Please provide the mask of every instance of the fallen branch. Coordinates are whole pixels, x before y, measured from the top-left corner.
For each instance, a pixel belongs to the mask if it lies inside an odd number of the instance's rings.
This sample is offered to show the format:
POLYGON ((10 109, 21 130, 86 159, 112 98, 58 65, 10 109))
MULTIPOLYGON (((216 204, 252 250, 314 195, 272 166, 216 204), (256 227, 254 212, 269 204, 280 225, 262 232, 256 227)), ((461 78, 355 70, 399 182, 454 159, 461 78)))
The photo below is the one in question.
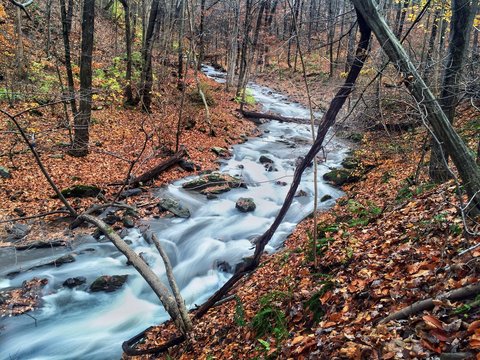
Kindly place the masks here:
POLYGON ((430 298, 416 302, 388 316, 380 321, 379 324, 383 324, 388 322, 392 320, 398 320, 407 318, 412 315, 413 315, 422 311, 431 309, 435 306, 435 302, 444 300, 455 301, 463 300, 477 295, 480 293, 480 283, 476 283, 468 286, 453 290, 449 292, 440 295, 435 298, 430 298))
POLYGON ((94 225, 114 244, 117 249, 125 255, 128 260, 149 285, 157 296, 179 330, 185 335, 188 333, 188 325, 184 323, 183 318, 180 314, 180 311, 174 298, 169 292, 168 288, 163 284, 159 278, 138 254, 134 252, 118 234, 109 226, 104 222, 96 217, 82 213, 79 218, 94 225))
POLYGON ((154 168, 131 180, 129 183, 130 186, 137 186, 145 183, 155 179, 164 171, 168 169, 179 162, 187 153, 185 147, 182 146, 178 152, 177 152, 169 158, 163 161, 154 168))
POLYGON ((39 214, 30 216, 21 217, 10 219, 0 221, 0 224, 11 222, 23 221, 24 220, 33 219, 47 216, 55 214, 69 214, 71 213, 67 210, 55 210, 57 211, 53 211, 39 214))
MULTIPOLYGON (((255 112, 253 111, 241 110, 242 115, 251 120, 255 120, 253 121, 257 124, 259 124, 262 122, 258 121, 254 121, 256 120, 263 119, 272 120, 276 120, 280 122, 288 122, 293 123, 310 125, 312 120, 308 119, 296 118, 290 117, 286 117, 274 114, 255 112)), ((317 123, 318 125, 318 120, 317 123)))

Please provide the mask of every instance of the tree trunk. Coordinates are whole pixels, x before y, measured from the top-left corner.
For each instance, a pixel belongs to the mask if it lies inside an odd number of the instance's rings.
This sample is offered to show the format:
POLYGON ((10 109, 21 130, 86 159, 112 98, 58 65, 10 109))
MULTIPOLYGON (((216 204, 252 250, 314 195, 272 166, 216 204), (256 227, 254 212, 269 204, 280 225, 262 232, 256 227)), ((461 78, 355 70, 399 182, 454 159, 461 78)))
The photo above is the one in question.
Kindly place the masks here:
POLYGON ((396 23, 397 28, 396 29, 395 35, 396 35, 398 39, 400 39, 402 34, 406 16, 409 4, 410 4, 410 0, 404 0, 397 14, 396 23))
POLYGON ((119 0, 123 6, 124 10, 125 32, 125 39, 127 59, 126 68, 126 79, 127 85, 125 86, 124 93, 125 99, 124 103, 127 105, 135 105, 132 89, 132 35, 130 13, 131 15, 131 10, 127 0, 119 0))
POLYGON ((231 3, 233 7, 233 27, 231 35, 230 44, 228 51, 227 58, 227 69, 226 86, 227 92, 233 84, 235 75, 237 54, 238 46, 238 36, 240 16, 240 0, 233 0, 231 3))
POLYGON ((440 14, 440 9, 436 8, 434 12, 430 35, 427 52, 425 58, 425 64, 423 76, 428 86, 430 84, 429 78, 433 68, 433 55, 435 42, 438 30, 438 26, 440 14))
POLYGON ((241 93, 244 87, 244 84, 246 80, 247 67, 248 51, 249 36, 251 28, 251 14, 252 0, 246 0, 245 15, 243 36, 241 48, 240 65, 239 75, 236 94, 241 97, 241 93))
POLYGON ((69 152, 70 155, 78 157, 86 156, 88 154, 89 132, 89 125, 91 116, 92 94, 92 61, 94 34, 94 20, 95 0, 84 0, 82 27, 82 40, 81 51, 80 74, 80 103, 79 112, 74 119, 74 137, 72 147, 69 152))
POLYGON ((200 7, 200 14, 199 35, 199 49, 198 64, 198 68, 199 70, 201 66, 204 61, 205 53, 205 6, 206 0, 201 0, 200 7))
POLYGON ((72 21, 73 11, 73 0, 69 0, 68 11, 66 8, 65 0, 60 0, 61 11, 62 25, 62 30, 64 46, 65 58, 65 64, 67 76, 68 95, 71 109, 73 117, 75 117, 77 113, 74 82, 71 59, 70 42, 70 34, 72 21))
MULTIPOLYGON (((452 15, 450 31, 450 38, 448 50, 448 56, 445 65, 441 95, 439 102, 450 123, 453 123, 455 115, 455 109, 458 102, 459 90, 462 75, 462 71, 470 37, 470 32, 473 24, 472 7, 470 0, 452 0, 452 15)), ((450 178, 450 173, 448 167, 448 155, 442 145, 438 143, 437 139, 433 139, 431 143, 431 154, 429 166, 429 174, 431 179, 435 182, 443 182, 450 178)))
POLYGON ((363 15, 366 21, 375 34, 382 47, 391 60, 404 75, 406 86, 413 96, 422 106, 425 110, 427 119, 435 136, 444 144, 448 154, 450 155, 463 181, 468 196, 473 199, 472 204, 477 207, 480 205, 480 194, 476 194, 480 189, 480 170, 465 144, 453 128, 438 102, 419 74, 417 70, 398 40, 378 12, 373 0, 352 0, 357 11, 363 15))
POLYGON ((152 53, 155 36, 156 23, 159 7, 159 0, 153 0, 151 6, 150 17, 149 15, 148 26, 145 35, 142 52, 142 70, 140 88, 139 88, 142 109, 146 111, 150 111, 151 103, 151 93, 153 84, 152 71, 152 53))
POLYGON ((16 7, 16 11, 15 24, 17 36, 16 58, 17 64, 17 76, 20 80, 24 80, 27 78, 27 74, 24 53, 23 37, 22 24, 22 11, 20 7, 16 7))

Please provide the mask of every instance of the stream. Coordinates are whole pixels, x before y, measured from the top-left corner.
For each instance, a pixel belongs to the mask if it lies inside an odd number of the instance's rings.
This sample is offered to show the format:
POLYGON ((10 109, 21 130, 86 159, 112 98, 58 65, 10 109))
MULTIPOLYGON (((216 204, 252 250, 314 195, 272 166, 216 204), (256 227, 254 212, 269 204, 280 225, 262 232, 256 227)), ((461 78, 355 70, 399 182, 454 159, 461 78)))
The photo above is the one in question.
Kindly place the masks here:
MULTIPOLYGON (((151 325, 159 324, 169 317, 144 280, 138 275, 133 267, 126 264, 126 259, 110 242, 98 242, 88 237, 83 241, 76 242, 69 248, 32 250, 28 253, 6 249, 0 250, 0 288, 20 287, 23 281, 35 277, 48 279, 48 283, 43 290, 42 307, 30 314, 37 319, 37 326, 30 316, 7 317, 0 318, 0 359, 46 359, 50 360, 71 359, 119 359, 122 353, 121 343, 151 325), (122 288, 114 292, 89 292, 88 287, 99 275, 128 275, 128 280, 122 288), (36 265, 53 260, 66 253, 75 255, 76 261, 58 267, 46 266, 24 271, 36 265), (70 289, 62 286, 66 278, 86 276, 86 284, 70 289), (15 276, 5 276, 14 271, 21 271, 15 276)), ((216 199, 208 200, 201 194, 183 189, 181 184, 195 177, 189 177, 175 182, 164 189, 158 190, 159 196, 176 198, 191 211, 191 218, 165 218, 144 220, 141 227, 156 233, 170 258, 181 293, 190 308, 202 303, 228 280, 236 265, 253 253, 252 239, 261 234, 270 226, 279 210, 288 191, 297 159, 308 151, 311 139, 310 126, 271 121, 259 126, 263 135, 250 139, 245 143, 233 146, 231 158, 222 162, 220 171, 243 178, 249 188, 237 188, 219 195, 216 199), (254 212, 242 213, 234 206, 239 197, 252 197, 257 206, 254 212), (276 171, 267 171, 258 159, 263 155, 273 160, 276 171)), ((299 188, 304 192, 294 200, 283 222, 268 245, 265 251, 272 252, 279 248, 298 223, 313 210, 313 167, 306 170, 299 188)), ((263 86, 249 83, 249 90, 264 110, 290 117, 309 118, 308 109, 263 86)), ((165 280, 165 269, 156 249, 145 240, 139 228, 133 228, 125 237, 137 253, 141 253, 156 273, 165 280)), ((344 143, 334 139, 327 146, 327 159, 318 166, 318 179, 331 168, 339 167, 348 149, 344 143)), ((320 180, 318 186, 320 199, 328 193, 333 199, 318 203, 319 210, 329 208, 342 193, 320 180)), ((219 82, 223 81, 224 74, 205 65, 202 71, 219 82)))

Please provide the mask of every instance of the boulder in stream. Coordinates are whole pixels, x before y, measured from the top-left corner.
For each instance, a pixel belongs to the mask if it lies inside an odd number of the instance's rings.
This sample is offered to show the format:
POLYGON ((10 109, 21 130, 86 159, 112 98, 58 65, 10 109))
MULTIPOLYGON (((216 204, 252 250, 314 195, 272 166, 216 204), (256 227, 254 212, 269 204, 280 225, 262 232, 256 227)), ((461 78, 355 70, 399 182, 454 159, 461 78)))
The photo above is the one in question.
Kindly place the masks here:
POLYGON ((211 150, 213 152, 218 156, 223 157, 228 157, 230 154, 228 150, 222 147, 212 147, 211 150))
POLYGON ((75 257, 73 255, 70 254, 64 255, 56 259, 47 265, 52 265, 56 267, 59 267, 67 263, 71 263, 76 261, 75 257))
POLYGON ((256 209, 256 205, 253 198, 246 198, 242 197, 238 199, 236 203, 236 208, 240 211, 245 213, 254 211, 256 209))
POLYGON ((162 211, 168 211, 175 215, 176 216, 182 218, 188 218, 190 217, 190 213, 189 209, 179 203, 178 201, 171 198, 161 198, 157 204, 158 208, 162 211))
POLYGON ((102 275, 95 280, 90 286, 90 292, 98 292, 102 291, 107 292, 113 292, 119 289, 123 286, 127 279, 129 275, 115 275, 111 276, 107 275, 102 275))
POLYGON ((197 191, 205 195, 214 195, 229 191, 234 188, 238 188, 240 187, 245 188, 247 187, 245 183, 242 179, 234 177, 228 174, 224 174, 215 172, 208 174, 204 175, 198 178, 185 183, 182 186, 184 189, 197 191))
POLYGON ((86 283, 86 278, 82 276, 78 276, 80 277, 75 277, 66 279, 63 284, 64 287, 73 288, 81 285, 85 283, 86 283))

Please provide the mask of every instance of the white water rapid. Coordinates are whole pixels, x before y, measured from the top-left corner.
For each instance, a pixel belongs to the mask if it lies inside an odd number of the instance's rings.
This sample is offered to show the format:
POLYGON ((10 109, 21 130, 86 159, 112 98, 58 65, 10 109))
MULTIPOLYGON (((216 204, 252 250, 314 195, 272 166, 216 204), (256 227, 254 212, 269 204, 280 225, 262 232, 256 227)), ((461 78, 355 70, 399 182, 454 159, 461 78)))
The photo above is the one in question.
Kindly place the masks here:
MULTIPOLYGON (((0 359, 46 359, 50 360, 73 359, 119 359, 122 353, 121 343, 151 325, 157 324, 167 319, 167 315, 145 282, 110 243, 90 240, 59 251, 74 254, 77 261, 56 268, 48 266, 24 271, 36 264, 58 258, 59 250, 44 250, 25 256, 10 249, 0 250, 0 288, 19 287, 23 281, 35 277, 48 279, 48 285, 44 288, 41 308, 31 313, 37 320, 37 327, 31 317, 25 316, 0 318, 0 359), (87 288, 99 275, 118 275, 129 274, 127 282, 121 289, 111 293, 90 293, 87 288), (83 276, 87 278, 87 284, 73 289, 62 287, 62 283, 69 277, 83 276), (19 274, 11 278, 5 275, 19 270, 19 274), (42 258, 33 260, 36 254, 42 258)), ((149 219, 143 222, 150 230, 156 232, 169 255, 183 296, 190 307, 203 302, 229 278, 236 265, 253 252, 253 246, 250 240, 264 232, 270 225, 281 206, 289 188, 297 159, 307 153, 311 139, 310 126, 272 121, 259 126, 264 135, 233 147, 233 157, 221 164, 221 172, 242 177, 248 185, 247 189, 241 188, 219 195, 217 199, 208 200, 202 195, 182 189, 181 184, 190 178, 177 181, 161 191, 161 195, 175 198, 190 209, 191 218, 149 219), (257 206, 255 212, 243 213, 234 208, 238 197, 253 197, 257 206), (276 171, 268 172, 258 160, 262 154, 273 160, 276 171)), ((305 172, 300 188, 307 195, 296 197, 284 221, 265 250, 271 252, 280 247, 299 221, 313 210, 313 171, 310 167, 305 172)), ((264 110, 290 117, 309 118, 308 110, 265 87, 250 84, 249 88, 264 110)), ((137 253, 141 252, 157 274, 164 274, 164 267, 154 247, 146 242, 138 229, 132 229, 126 237, 137 253)), ((327 160, 319 165, 319 178, 332 167, 338 167, 346 151, 344 144, 334 139, 327 146, 327 160)), ((318 185, 320 198, 326 194, 331 195, 333 199, 319 204, 320 209, 330 207, 341 192, 320 181, 318 185)), ((221 83, 223 74, 206 65, 202 70, 221 83)))

